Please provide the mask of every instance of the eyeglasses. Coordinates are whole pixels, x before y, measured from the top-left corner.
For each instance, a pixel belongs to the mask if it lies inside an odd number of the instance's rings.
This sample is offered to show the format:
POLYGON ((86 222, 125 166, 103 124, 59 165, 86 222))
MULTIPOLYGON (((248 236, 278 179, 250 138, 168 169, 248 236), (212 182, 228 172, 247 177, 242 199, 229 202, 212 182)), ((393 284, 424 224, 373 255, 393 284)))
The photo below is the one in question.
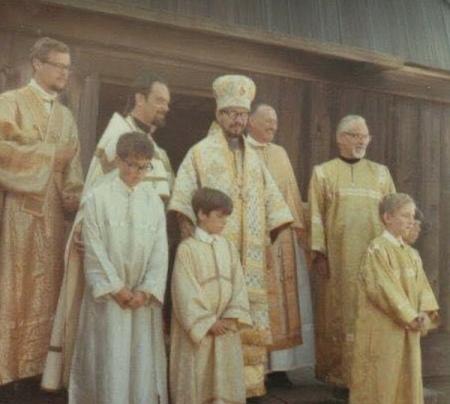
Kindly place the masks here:
POLYGON ((228 110, 224 109, 220 112, 228 116, 231 120, 235 120, 238 118, 244 119, 248 119, 249 115, 249 113, 247 112, 239 112, 232 110, 228 110))
POLYGON ((151 163, 152 162, 149 162, 145 164, 139 165, 135 163, 130 162, 126 160, 122 160, 127 166, 130 169, 135 170, 141 173, 145 172, 152 169, 153 167, 151 163))
POLYGON ((347 135, 353 140, 367 140, 371 139, 371 136, 369 134, 361 133, 343 132, 343 133, 347 135))
POLYGON ((71 66, 69 65, 65 65, 61 63, 59 63, 48 61, 42 61, 42 63, 47 64, 61 71, 66 71, 69 73, 73 72, 73 70, 71 66))

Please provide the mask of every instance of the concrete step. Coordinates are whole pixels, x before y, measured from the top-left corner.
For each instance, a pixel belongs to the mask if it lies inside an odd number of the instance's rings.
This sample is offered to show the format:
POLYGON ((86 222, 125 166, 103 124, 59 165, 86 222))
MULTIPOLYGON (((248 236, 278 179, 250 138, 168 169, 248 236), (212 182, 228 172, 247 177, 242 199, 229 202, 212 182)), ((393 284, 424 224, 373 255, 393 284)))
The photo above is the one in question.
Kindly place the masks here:
MULTIPOLYGON (((428 402, 435 404, 450 404, 450 376, 441 376, 439 377, 429 377, 425 378, 424 383, 426 389, 426 393, 430 396, 429 400, 435 400, 428 402)), ((426 397, 428 399, 427 394, 426 397)))
POLYGON ((424 388, 424 400, 425 404, 439 404, 439 396, 443 395, 434 390, 426 388, 424 388))
POLYGON ((424 378, 450 376, 450 334, 442 331, 440 332, 433 332, 422 339, 421 344, 422 345, 423 371, 424 378))

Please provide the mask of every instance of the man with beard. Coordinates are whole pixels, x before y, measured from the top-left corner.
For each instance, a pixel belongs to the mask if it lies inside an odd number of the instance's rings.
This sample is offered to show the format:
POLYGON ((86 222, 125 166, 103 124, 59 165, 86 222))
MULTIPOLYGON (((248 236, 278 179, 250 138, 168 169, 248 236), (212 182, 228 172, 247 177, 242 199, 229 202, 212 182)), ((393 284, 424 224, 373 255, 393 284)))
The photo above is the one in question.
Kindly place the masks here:
POLYGON ((71 64, 70 50, 66 44, 50 38, 41 38, 32 46, 30 58, 33 69, 33 78, 27 86, 0 95, 0 224, 0 282, 2 289, 0 296, 0 385, 42 373, 63 273, 63 260, 65 237, 65 218, 73 217, 78 207, 83 184, 76 124, 70 111, 58 101, 58 95, 67 85, 71 64))
MULTIPOLYGON (((164 202, 168 202, 173 182, 173 172, 166 152, 156 144, 153 138, 153 134, 156 129, 165 125, 165 117, 169 110, 170 94, 167 84, 161 77, 151 72, 145 72, 138 77, 132 86, 127 107, 128 113, 124 116, 118 113, 114 113, 98 144, 90 165, 83 194, 84 196, 96 185, 102 182, 103 176, 116 168, 116 148, 118 140, 122 134, 129 132, 142 133, 146 134, 154 146, 154 154, 143 180, 152 184, 154 190, 164 202)), ((66 248, 66 270, 61 291, 42 383, 42 387, 48 390, 56 390, 67 385, 77 326, 80 305, 84 286, 83 269, 83 247, 80 237, 83 216, 81 208, 76 217, 66 248)))
POLYGON ((146 134, 153 143, 155 150, 155 154, 151 162, 151 168, 146 176, 145 181, 151 181, 155 190, 165 202, 169 199, 173 178, 173 173, 167 153, 157 145, 152 134, 159 128, 165 125, 166 116, 169 110, 170 94, 167 84, 163 78, 151 72, 145 72, 138 77, 131 88, 125 116, 118 113, 114 113, 107 126, 98 144, 91 163, 86 180, 86 188, 90 187, 100 175, 104 175, 116 167, 116 156, 115 152, 118 139, 125 132, 138 132, 146 134))
POLYGON ((275 240, 277 231, 292 222, 292 217, 288 208, 268 171, 243 136, 247 124, 250 107, 255 94, 255 84, 248 77, 237 75, 225 75, 216 79, 212 85, 217 104, 216 119, 212 124, 206 137, 189 150, 178 171, 169 210, 177 212, 183 236, 192 236, 196 218, 191 204, 192 196, 197 189, 204 187, 219 189, 231 198, 234 208, 222 233, 225 238, 232 242, 239 252, 248 291, 253 327, 241 332, 244 356, 246 391, 247 398, 265 394, 264 379, 265 364, 267 359, 267 346, 271 344, 271 336, 268 309, 265 254, 266 236, 270 231, 275 240))
POLYGON ((387 167, 364 159, 367 147, 371 139, 365 120, 361 116, 350 115, 343 118, 338 125, 336 135, 339 157, 315 167, 310 184, 309 197, 311 220, 311 249, 313 253, 313 269, 320 277, 317 282, 316 323, 316 376, 337 387, 338 392, 346 392, 339 389, 348 386, 354 335, 354 325, 356 310, 357 275, 362 257, 371 241, 382 232, 383 227, 378 212, 378 204, 385 195, 395 192, 395 187, 387 167))
POLYGON ((314 341, 311 297, 307 270, 303 252, 299 247, 299 243, 306 248, 306 228, 302 200, 293 169, 286 151, 282 146, 272 143, 278 128, 278 118, 275 109, 265 104, 259 104, 249 118, 249 134, 247 138, 249 144, 258 154, 268 169, 289 207, 294 218, 293 224, 282 231, 274 244, 268 248, 268 281, 269 309, 273 341, 270 349, 268 383, 273 386, 285 387, 293 386, 286 374, 286 371, 308 366, 314 366, 314 341))

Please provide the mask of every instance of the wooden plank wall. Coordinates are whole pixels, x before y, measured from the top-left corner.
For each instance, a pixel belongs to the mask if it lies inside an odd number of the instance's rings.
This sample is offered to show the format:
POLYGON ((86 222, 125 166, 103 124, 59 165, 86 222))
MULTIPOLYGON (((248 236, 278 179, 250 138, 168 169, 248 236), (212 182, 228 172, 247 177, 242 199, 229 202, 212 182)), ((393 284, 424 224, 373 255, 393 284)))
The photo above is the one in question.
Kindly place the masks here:
POLYGON ((450 3, 446 0, 265 0, 77 0, 71 0, 73 4, 88 8, 94 4, 123 5, 124 9, 131 6, 139 9, 165 12, 169 14, 205 18, 221 25, 246 27, 260 31, 286 34, 303 38, 309 38, 324 42, 330 42, 372 50, 402 57, 408 62, 450 70, 450 53, 447 48, 450 38, 450 3))
POLYGON ((449 296, 450 266, 449 260, 450 220, 450 105, 344 87, 331 83, 306 82, 287 79, 271 79, 253 75, 258 86, 257 101, 272 103, 279 112, 280 130, 276 140, 287 149, 295 168, 303 197, 307 196, 307 187, 313 166, 336 156, 335 129, 340 118, 348 114, 359 114, 365 117, 373 138, 368 150, 368 158, 387 165, 392 173, 398 190, 412 195, 425 215, 426 224, 418 246, 423 259, 425 268, 433 288, 440 298, 445 326, 449 329, 450 300, 449 296))
MULTIPOLYGON (((344 86, 336 82, 314 82, 243 72, 254 78, 258 89, 256 102, 269 102, 279 111, 280 127, 277 141, 286 147, 294 166, 302 193, 305 198, 312 167, 335 156, 337 152, 334 140, 334 131, 339 119, 349 113, 361 114, 366 118, 374 140, 369 148, 368 157, 389 166, 399 191, 411 193, 424 213, 429 224, 419 244, 426 268, 434 289, 440 297, 446 327, 450 332, 450 250, 448 246, 450 239, 450 105, 344 86)), ((77 80, 69 94, 68 101, 76 116, 81 130, 85 135, 82 146, 91 149, 94 136, 87 138, 88 133, 95 134, 97 104, 98 100, 94 95, 98 92, 99 80, 94 70, 91 76, 77 80)), ((1 60, 0 88, 10 88, 23 83, 23 78, 29 75, 29 63, 20 56, 28 47, 21 43, 11 47, 10 38, 1 43, 6 55, 1 60), (5 69, 9 62, 16 60, 20 64, 7 74, 5 69)), ((187 74, 180 68, 179 75, 187 74)))

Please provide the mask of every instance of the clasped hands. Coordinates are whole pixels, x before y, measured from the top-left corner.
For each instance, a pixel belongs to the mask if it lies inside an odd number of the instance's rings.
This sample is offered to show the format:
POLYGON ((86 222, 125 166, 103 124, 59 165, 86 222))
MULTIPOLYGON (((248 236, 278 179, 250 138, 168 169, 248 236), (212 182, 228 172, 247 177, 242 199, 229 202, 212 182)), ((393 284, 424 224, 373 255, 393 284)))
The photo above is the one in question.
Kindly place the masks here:
POLYGON ((406 329, 413 331, 419 332, 423 335, 426 335, 430 328, 431 322, 431 320, 429 316, 426 312, 420 312, 418 316, 412 321, 407 325, 406 329))
POLYGON ((133 291, 125 287, 114 294, 111 295, 113 298, 119 305, 123 309, 130 309, 134 310, 139 308, 143 306, 150 300, 151 296, 150 296, 144 292, 140 291, 133 291))
POLYGON ((229 331, 236 331, 236 320, 234 319, 224 318, 226 319, 220 319, 215 322, 211 327, 208 332, 210 334, 214 336, 218 336, 223 335, 229 331))

